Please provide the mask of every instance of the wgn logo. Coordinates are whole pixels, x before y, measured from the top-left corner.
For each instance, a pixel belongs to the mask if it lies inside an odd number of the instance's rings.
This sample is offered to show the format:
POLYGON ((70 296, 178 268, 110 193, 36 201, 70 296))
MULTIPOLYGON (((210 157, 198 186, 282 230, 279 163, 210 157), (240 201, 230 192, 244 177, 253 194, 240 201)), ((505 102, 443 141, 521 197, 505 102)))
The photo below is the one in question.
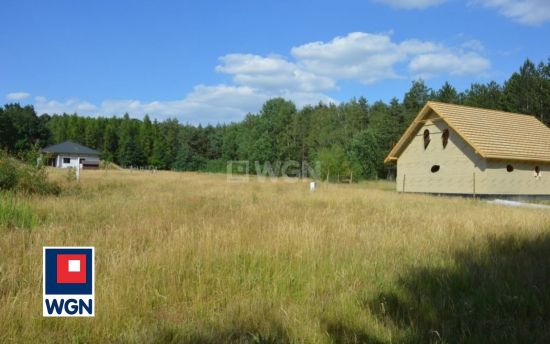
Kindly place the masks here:
POLYGON ((70 316, 87 317, 91 317, 95 315, 94 298, 94 289, 95 285, 94 276, 94 247, 43 247, 43 316, 48 317, 66 317, 70 316))

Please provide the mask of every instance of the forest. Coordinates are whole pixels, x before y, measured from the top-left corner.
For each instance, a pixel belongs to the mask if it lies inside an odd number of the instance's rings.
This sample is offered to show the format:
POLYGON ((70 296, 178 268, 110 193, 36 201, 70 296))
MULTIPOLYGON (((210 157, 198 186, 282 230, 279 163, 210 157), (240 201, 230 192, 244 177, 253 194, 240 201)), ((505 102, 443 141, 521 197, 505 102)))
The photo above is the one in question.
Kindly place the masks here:
POLYGON ((447 82, 437 90, 429 88, 423 80, 415 80, 400 101, 396 96, 388 103, 378 101, 370 104, 364 96, 336 104, 319 104, 298 109, 293 102, 280 98, 268 100, 257 114, 247 114, 241 122, 235 123, 201 126, 179 123, 177 119, 153 120, 146 114, 142 120, 132 118, 128 113, 110 118, 80 116, 76 114, 37 114, 32 105, 7 104, 0 109, 0 148, 12 156, 25 157, 27 153, 50 144, 70 140, 100 150, 103 160, 113 162, 124 167, 144 167, 185 171, 226 172, 227 161, 244 160, 260 163, 251 165, 252 170, 266 163, 272 164, 283 161, 295 161, 300 164, 319 162, 321 178, 335 180, 352 175, 354 179, 392 178, 395 167, 383 165, 383 159, 423 105, 430 100, 529 114, 535 116, 546 124, 550 125, 550 57, 547 62, 534 63, 528 60, 502 84, 493 81, 486 83, 475 83, 461 93, 447 82))

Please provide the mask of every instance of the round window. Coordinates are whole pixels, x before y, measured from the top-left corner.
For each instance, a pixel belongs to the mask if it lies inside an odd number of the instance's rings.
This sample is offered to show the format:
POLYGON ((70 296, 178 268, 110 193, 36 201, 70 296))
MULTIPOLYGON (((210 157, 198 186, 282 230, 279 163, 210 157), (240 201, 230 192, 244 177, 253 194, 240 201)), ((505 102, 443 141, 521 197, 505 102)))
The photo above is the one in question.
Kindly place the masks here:
POLYGON ((433 165, 431 168, 431 172, 434 173, 438 172, 440 170, 440 166, 438 165, 433 165))

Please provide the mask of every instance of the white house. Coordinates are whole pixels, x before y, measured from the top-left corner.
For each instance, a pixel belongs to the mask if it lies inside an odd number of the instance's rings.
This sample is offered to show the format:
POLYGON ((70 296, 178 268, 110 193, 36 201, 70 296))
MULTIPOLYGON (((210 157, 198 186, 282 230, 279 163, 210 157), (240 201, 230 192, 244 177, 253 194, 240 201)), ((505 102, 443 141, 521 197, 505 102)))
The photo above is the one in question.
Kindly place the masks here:
POLYGON ((53 145, 43 148, 41 152, 46 156, 47 165, 59 168, 68 168, 70 167, 77 168, 79 163, 81 168, 88 169, 99 168, 99 158, 100 154, 98 151, 70 141, 66 141, 61 143, 53 145))

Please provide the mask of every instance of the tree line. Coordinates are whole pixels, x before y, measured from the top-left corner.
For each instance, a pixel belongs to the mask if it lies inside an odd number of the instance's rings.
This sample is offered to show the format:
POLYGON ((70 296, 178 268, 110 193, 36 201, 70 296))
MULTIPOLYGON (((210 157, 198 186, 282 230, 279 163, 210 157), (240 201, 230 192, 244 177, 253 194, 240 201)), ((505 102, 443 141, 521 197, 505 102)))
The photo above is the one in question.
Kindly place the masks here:
POLYGON ((383 159, 424 104, 430 100, 529 114, 535 116, 546 124, 550 124, 550 59, 537 65, 528 60, 502 84, 495 82, 473 84, 465 91, 459 92, 447 82, 437 90, 430 89, 422 80, 414 81, 401 101, 394 97, 389 103, 379 101, 371 104, 363 97, 336 104, 319 104, 297 109, 293 102, 280 98, 271 99, 265 103, 258 114, 248 114, 240 123, 199 126, 179 123, 177 119, 153 120, 147 115, 142 120, 131 118, 127 113, 120 117, 83 117, 76 114, 43 114, 38 116, 31 105, 8 104, 0 109, 0 148, 13 155, 20 156, 33 149, 54 143, 70 140, 100 150, 102 159, 124 166, 146 166, 183 171, 199 171, 226 172, 227 161, 244 160, 260 163, 249 165, 252 172, 267 163, 272 167, 275 162, 294 161, 299 165, 295 170, 300 171, 303 163, 313 166, 318 160, 322 178, 339 179, 353 175, 355 179, 391 178, 395 167, 383 165, 383 159))

